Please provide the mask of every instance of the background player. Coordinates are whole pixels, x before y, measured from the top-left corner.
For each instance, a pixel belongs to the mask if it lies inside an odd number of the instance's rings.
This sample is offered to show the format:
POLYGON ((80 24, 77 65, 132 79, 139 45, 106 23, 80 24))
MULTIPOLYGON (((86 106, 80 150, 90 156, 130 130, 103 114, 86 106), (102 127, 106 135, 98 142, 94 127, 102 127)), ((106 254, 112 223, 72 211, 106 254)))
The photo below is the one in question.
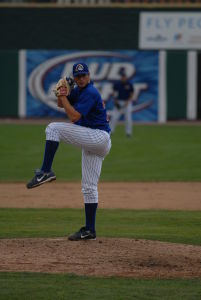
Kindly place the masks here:
POLYGON ((129 82, 124 68, 121 68, 119 73, 121 77, 119 81, 115 83, 113 87, 114 93, 113 92, 114 102, 114 108, 113 113, 110 124, 112 133, 114 133, 116 125, 121 115, 124 114, 125 118, 125 128, 126 134, 129 138, 132 134, 132 104, 134 93, 133 85, 129 82))
POLYGON ((69 240, 96 239, 95 221, 98 202, 98 192, 97 188, 98 182, 101 172, 102 163, 105 157, 109 152, 111 147, 110 128, 107 120, 106 111, 103 102, 99 93, 90 81, 90 76, 88 66, 84 63, 76 63, 73 67, 73 74, 77 87, 73 88, 69 95, 65 85, 58 92, 58 106, 63 107, 67 115, 72 123, 55 122, 48 125, 46 129, 46 142, 43 163, 40 169, 35 171, 35 175, 31 181, 27 183, 27 188, 34 188, 46 182, 57 179, 54 173, 51 169, 54 157, 60 141, 77 146, 82 149, 82 190, 84 198, 85 208, 85 226, 78 231, 69 236, 69 240))

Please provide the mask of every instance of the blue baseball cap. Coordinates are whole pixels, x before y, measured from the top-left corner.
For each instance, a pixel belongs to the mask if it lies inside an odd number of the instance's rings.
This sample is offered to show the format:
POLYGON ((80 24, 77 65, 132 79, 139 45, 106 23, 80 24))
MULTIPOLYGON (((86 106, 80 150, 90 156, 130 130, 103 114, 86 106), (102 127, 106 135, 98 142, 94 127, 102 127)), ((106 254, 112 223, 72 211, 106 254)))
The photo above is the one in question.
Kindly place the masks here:
POLYGON ((73 65, 73 76, 75 77, 79 75, 85 74, 89 74, 88 66, 84 63, 80 62, 73 65))

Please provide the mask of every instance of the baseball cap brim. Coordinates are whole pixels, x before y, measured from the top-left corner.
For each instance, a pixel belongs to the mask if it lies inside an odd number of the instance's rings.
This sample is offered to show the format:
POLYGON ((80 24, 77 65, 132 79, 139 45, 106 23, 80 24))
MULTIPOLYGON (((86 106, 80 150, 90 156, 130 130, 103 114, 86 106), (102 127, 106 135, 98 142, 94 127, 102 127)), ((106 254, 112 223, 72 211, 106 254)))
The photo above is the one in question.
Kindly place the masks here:
POLYGON ((81 75, 86 75, 90 73, 86 71, 77 71, 79 72, 74 72, 73 75, 75 77, 81 75))

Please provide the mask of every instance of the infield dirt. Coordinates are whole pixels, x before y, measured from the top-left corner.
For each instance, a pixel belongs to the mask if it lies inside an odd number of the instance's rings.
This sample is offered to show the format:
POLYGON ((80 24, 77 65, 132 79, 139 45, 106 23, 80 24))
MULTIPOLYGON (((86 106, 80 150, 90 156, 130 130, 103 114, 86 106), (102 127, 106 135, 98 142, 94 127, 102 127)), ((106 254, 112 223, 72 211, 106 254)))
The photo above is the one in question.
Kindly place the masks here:
MULTIPOLYGON (((121 183, 123 182, 105 183, 101 182, 99 185, 99 208, 141 209, 159 209, 178 210, 201 210, 201 182, 153 182, 141 183, 133 182, 121 183)), ((30 190, 25 187, 25 183, 0 183, 0 207, 33 208, 83 208, 83 202, 80 183, 68 183, 52 182, 30 190)))
MULTIPOLYGON (((104 238, 100 237, 95 241, 70 242, 65 238, 50 238, 44 239, 40 238, 28 239, 0 239, 0 271, 20 271, 57 273, 62 272, 82 275, 105 276, 119 276, 143 278, 201 278, 201 247, 197 246, 177 244, 154 241, 129 239, 123 238, 104 238)), ((201 210, 201 183, 169 183, 100 183, 99 188, 100 208, 146 209, 201 210)), ((0 207, 34 207, 63 208, 61 207, 78 208, 83 207, 80 183, 61 183, 55 182, 32 190, 27 190, 24 184, 20 183, 0 184, 1 193, 0 196, 0 207)))

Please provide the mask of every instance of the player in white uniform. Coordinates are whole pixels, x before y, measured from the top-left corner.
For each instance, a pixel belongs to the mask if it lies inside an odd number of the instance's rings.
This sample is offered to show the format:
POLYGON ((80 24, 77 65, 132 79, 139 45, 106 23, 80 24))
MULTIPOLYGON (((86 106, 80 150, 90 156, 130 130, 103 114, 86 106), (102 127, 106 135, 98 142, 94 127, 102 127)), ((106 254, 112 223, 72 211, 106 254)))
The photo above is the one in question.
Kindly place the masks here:
POLYGON ((77 87, 71 90, 69 96, 60 96, 58 99, 58 106, 63 107, 67 115, 72 123, 64 123, 58 122, 50 123, 46 129, 46 143, 43 163, 40 169, 35 171, 35 175, 31 181, 27 183, 27 188, 34 188, 44 183, 57 179, 54 173, 51 169, 52 163, 60 141, 77 146, 82 149, 82 190, 84 198, 85 210, 85 218, 86 222, 84 227, 69 236, 69 240, 96 239, 95 221, 98 202, 98 191, 97 187, 101 171, 102 163, 105 157, 109 153, 111 146, 110 129, 104 104, 99 93, 90 81, 90 75, 88 70, 88 66, 84 63, 76 63, 73 67, 73 74, 77 87))
POLYGON ((112 133, 114 133, 116 126, 117 123, 121 115, 124 114, 125 118, 125 127, 126 135, 129 137, 133 136, 132 135, 132 103, 134 94, 134 90, 133 86, 128 80, 125 69, 121 67, 120 74, 121 78, 120 81, 116 82, 113 87, 114 91, 113 95, 114 99, 114 108, 112 118, 110 124, 112 133))

